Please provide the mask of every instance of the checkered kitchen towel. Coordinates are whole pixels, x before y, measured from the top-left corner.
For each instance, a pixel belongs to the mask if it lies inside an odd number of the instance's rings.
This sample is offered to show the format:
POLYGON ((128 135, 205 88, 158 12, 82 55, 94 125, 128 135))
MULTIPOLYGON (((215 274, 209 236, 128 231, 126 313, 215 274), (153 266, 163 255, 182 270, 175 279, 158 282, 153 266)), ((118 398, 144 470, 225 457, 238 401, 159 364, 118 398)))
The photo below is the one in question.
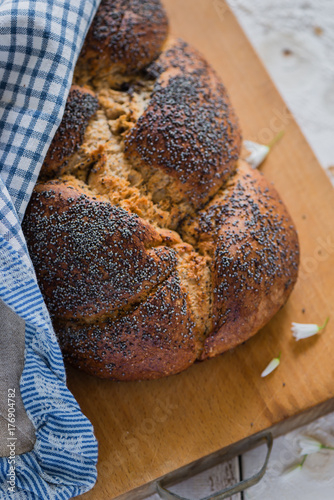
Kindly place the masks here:
POLYGON ((0 298, 25 321, 25 363, 21 381, 21 392, 26 411, 36 430, 36 444, 31 452, 16 457, 16 493, 10 494, 7 489, 8 459, 0 457, 0 499, 68 499, 90 489, 96 480, 97 445, 91 425, 82 414, 78 405, 66 387, 64 368, 61 355, 44 302, 38 287, 20 224, 45 155, 62 117, 75 63, 88 28, 100 0, 0 0, 0 298))

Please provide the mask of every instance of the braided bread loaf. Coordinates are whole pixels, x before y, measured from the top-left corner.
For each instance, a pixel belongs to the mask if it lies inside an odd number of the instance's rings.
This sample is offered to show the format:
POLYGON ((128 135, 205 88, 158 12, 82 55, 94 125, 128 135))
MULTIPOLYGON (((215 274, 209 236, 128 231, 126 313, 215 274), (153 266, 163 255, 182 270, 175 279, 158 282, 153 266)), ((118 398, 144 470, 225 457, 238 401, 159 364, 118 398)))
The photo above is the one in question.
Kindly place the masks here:
POLYGON ((48 152, 24 220, 24 230, 41 289, 51 314, 65 359, 77 367, 97 376, 117 380, 153 379, 182 371, 195 362, 217 355, 248 339, 267 323, 286 301, 296 281, 299 256, 298 240, 291 218, 275 190, 262 175, 240 159, 241 135, 238 122, 225 89, 218 76, 198 52, 184 42, 167 37, 168 21, 159 0, 102 0, 87 37, 78 62, 63 119, 48 152))

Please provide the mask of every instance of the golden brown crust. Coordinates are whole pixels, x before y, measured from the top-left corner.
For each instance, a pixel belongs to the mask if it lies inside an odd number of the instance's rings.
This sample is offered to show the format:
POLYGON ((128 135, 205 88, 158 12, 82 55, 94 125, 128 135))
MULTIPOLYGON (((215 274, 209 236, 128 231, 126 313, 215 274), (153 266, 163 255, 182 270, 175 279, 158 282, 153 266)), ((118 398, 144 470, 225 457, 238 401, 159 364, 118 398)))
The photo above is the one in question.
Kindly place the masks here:
POLYGON ((173 231, 155 228, 140 218, 112 205, 102 196, 94 197, 83 184, 72 180, 54 181, 37 185, 26 215, 23 226, 40 285, 52 316, 66 357, 73 364, 97 376, 121 380, 148 379, 179 372, 197 360, 215 356, 247 340, 267 322, 286 301, 297 278, 299 252, 297 235, 289 215, 274 189, 261 174, 244 163, 240 163, 236 174, 229 182, 197 216, 185 220, 180 231, 186 243, 173 231))
POLYGON ((154 170, 159 169, 170 178, 169 194, 180 197, 181 193, 188 203, 196 207, 201 206, 219 189, 235 169, 241 146, 241 134, 235 114, 225 89, 217 75, 199 53, 181 40, 177 40, 167 51, 163 52, 157 61, 147 70, 148 74, 157 78, 148 107, 125 138, 125 153, 127 158, 136 164, 137 168, 148 167, 154 170))
POLYGON ((254 170, 245 162, 240 162, 236 175, 231 179, 230 184, 225 190, 217 194, 195 220, 185 222, 183 228, 184 235, 188 234, 200 252, 209 254, 212 258, 213 318, 213 329, 205 341, 201 359, 214 356, 234 347, 252 336, 269 321, 272 316, 283 306, 291 292, 297 278, 299 259, 299 248, 297 235, 291 219, 276 191, 258 171, 254 170))
POLYGON ((79 73, 81 68, 91 76, 100 78, 107 74, 111 76, 125 73, 130 74, 143 68, 153 61, 159 54, 168 32, 168 19, 160 0, 102 0, 87 35, 78 63, 79 73))
POLYGON ((182 371, 197 360, 212 357, 248 339, 266 323, 285 302, 297 278, 298 260, 298 239, 289 215, 276 192, 260 174, 238 160, 241 142, 239 126, 224 87, 215 73, 201 56, 184 42, 170 40, 156 60, 167 33, 167 22, 159 0, 103 0, 88 36, 76 72, 76 82, 88 81, 95 93, 78 87, 71 90, 63 121, 50 150, 24 219, 23 227, 40 286, 48 307, 66 359, 76 366, 99 377, 121 380, 153 379, 182 371))
POLYGON ((40 178, 48 179, 56 176, 62 173, 62 169, 72 154, 76 151, 83 142, 85 131, 89 121, 96 112, 98 107, 98 102, 96 97, 92 91, 72 84, 68 97, 62 121, 53 139, 46 156, 40 174, 40 178))

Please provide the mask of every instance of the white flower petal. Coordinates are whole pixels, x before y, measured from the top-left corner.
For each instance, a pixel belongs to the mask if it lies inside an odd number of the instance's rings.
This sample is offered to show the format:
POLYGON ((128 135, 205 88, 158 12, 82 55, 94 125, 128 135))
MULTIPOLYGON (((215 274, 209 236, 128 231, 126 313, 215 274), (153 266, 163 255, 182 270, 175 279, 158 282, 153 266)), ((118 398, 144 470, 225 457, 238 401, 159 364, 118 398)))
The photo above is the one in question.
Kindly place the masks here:
POLYGON ((314 324, 306 324, 292 323, 292 327, 291 328, 293 336, 297 341, 303 339, 308 338, 318 333, 319 329, 318 325, 314 324))
POLYGON ((279 357, 277 358, 272 359, 265 369, 263 371, 261 374, 261 377, 265 377, 275 370, 279 365, 280 363, 280 359, 279 357))
POLYGON ((302 436, 299 440, 299 445, 301 449, 301 454, 304 455, 308 455, 314 453, 315 453, 321 450, 323 446, 322 443, 315 439, 311 437, 307 436, 302 436))
POLYGON ((260 166, 268 154, 270 150, 270 147, 265 145, 259 144, 252 141, 245 140, 244 143, 245 148, 250 152, 250 156, 246 157, 246 161, 254 168, 256 168, 260 166))
POLYGON ((306 338, 310 337, 318 333, 324 329, 325 329, 329 320, 329 317, 327 317, 324 323, 320 326, 319 326, 315 324, 305 324, 295 323, 293 322, 291 327, 292 333, 294 337, 297 341, 306 338))

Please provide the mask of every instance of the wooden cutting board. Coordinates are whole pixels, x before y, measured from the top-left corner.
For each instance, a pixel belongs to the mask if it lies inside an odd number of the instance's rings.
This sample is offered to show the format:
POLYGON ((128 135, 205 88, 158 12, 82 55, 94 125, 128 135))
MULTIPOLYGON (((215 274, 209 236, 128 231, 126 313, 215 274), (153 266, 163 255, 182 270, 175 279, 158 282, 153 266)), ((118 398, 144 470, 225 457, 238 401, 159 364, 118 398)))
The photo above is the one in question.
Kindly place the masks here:
MULTIPOLYGON (((177 469, 325 402, 334 397, 334 194, 332 186, 236 20, 223 0, 165 0, 173 33, 184 38, 198 48, 221 76, 239 116, 245 138, 268 142, 281 130, 285 131, 284 137, 274 148, 262 168, 266 176, 275 183, 297 226, 301 247, 301 263, 300 278, 287 304, 263 330, 245 344, 215 359, 197 364, 182 374, 158 381, 122 383, 99 380, 71 369, 68 376, 69 386, 94 427, 99 444, 98 481, 94 489, 81 497, 86 500, 94 499, 111 500, 177 469), (328 315, 331 319, 323 335, 296 343, 291 336, 291 321, 321 324, 328 315), (270 377, 261 380, 260 374, 269 361, 281 351, 281 365, 270 377)), ((140 498, 134 494, 128 498, 140 498)))

